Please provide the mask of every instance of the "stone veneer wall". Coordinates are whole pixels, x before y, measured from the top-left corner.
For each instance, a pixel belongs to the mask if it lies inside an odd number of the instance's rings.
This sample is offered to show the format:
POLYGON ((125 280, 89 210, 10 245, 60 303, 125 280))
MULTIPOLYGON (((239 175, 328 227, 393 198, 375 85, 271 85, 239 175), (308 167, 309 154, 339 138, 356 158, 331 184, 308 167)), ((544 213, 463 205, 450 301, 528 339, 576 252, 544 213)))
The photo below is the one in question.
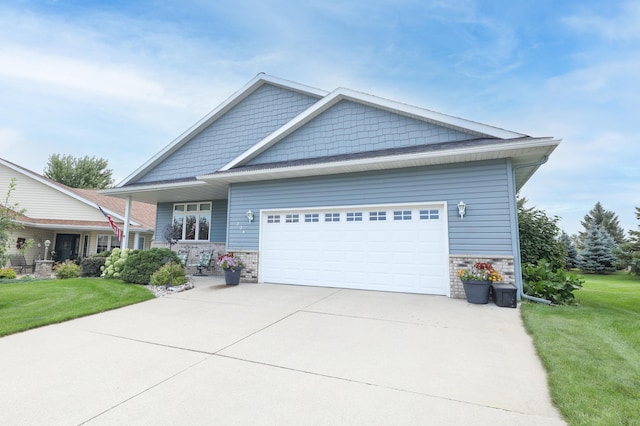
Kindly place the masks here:
POLYGON ((245 265, 245 267, 241 273, 241 282, 247 282, 258 283, 258 267, 259 253, 256 251, 233 251, 234 255, 240 259, 245 265))
MULTIPOLYGON (((198 263, 200 251, 212 251, 213 253, 210 268, 207 272, 216 275, 223 275, 223 271, 216 265, 217 257, 225 253, 226 247, 225 243, 219 242, 184 242, 180 241, 171 248, 175 252, 181 251, 185 250, 189 252, 186 264, 187 264, 186 270, 187 274, 192 274, 197 273, 197 267, 189 267, 188 265, 198 263)), ((152 248, 169 248, 169 244, 165 242, 153 241, 152 244, 152 248)))
POLYGON ((463 284, 457 276, 458 271, 462 269, 467 269, 471 267, 477 262, 487 262, 492 264, 494 268, 503 275, 503 282, 515 285, 514 259, 513 256, 487 256, 465 255, 449 255, 449 262, 450 284, 450 297, 465 299, 465 294, 463 284))

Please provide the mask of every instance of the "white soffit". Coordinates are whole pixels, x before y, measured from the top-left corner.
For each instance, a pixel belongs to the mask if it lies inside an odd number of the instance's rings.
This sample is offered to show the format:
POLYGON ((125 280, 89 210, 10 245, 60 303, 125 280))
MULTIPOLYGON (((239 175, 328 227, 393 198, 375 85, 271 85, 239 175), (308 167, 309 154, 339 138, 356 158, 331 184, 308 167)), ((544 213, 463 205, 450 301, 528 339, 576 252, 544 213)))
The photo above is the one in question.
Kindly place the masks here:
POLYGON ((398 168, 423 166, 498 159, 513 158, 513 165, 536 161, 550 154, 561 141, 553 138, 540 138, 515 142, 507 146, 503 143, 493 145, 452 149, 435 152, 414 153, 359 159, 302 165, 267 168, 248 170, 232 170, 228 172, 211 174, 197 177, 197 179, 209 182, 223 181, 227 183, 302 177, 329 174, 350 173, 398 168))

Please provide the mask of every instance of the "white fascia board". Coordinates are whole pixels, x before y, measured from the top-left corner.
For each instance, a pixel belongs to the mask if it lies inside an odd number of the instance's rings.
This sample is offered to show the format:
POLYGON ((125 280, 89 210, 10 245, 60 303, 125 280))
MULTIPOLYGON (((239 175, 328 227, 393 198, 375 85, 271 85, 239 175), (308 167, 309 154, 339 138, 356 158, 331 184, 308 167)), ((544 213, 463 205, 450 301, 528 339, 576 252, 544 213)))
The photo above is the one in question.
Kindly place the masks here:
POLYGON ((189 187, 205 185, 207 183, 197 180, 190 180, 190 181, 171 183, 153 184, 137 186, 133 185, 125 187, 116 187, 99 191, 99 194, 116 197, 132 196, 138 193, 151 192, 160 190, 173 189, 184 187, 189 187))
POLYGON ((412 118, 446 126, 452 128, 467 132, 475 133, 479 136, 492 137, 503 139, 510 139, 523 137, 527 135, 444 114, 375 96, 345 88, 338 88, 265 138, 223 166, 219 171, 227 171, 239 165, 245 164, 317 116, 342 100, 347 100, 356 102, 385 110, 412 118))
POLYGON ((324 97, 328 92, 323 90, 282 79, 262 73, 260 73, 239 90, 235 92, 213 110, 172 141, 159 152, 119 183, 117 187, 123 186, 163 160, 176 150, 218 119, 260 87, 267 83, 311 95, 311 96, 324 97))
POLYGON ((350 160, 277 168, 242 171, 198 176, 197 179, 204 181, 224 181, 229 182, 248 181, 275 178, 280 176, 294 177, 327 174, 346 173, 354 171, 378 170, 403 167, 403 162, 405 167, 412 167, 418 162, 422 162, 426 165, 435 160, 445 160, 444 162, 481 161, 485 159, 510 158, 517 151, 548 148, 549 154, 560 143, 559 139, 548 137, 511 142, 507 147, 504 143, 498 144, 445 150, 434 152, 414 153, 350 160), (458 161, 445 161, 448 159, 458 158, 458 161), (484 153, 487 158, 481 158, 484 153))

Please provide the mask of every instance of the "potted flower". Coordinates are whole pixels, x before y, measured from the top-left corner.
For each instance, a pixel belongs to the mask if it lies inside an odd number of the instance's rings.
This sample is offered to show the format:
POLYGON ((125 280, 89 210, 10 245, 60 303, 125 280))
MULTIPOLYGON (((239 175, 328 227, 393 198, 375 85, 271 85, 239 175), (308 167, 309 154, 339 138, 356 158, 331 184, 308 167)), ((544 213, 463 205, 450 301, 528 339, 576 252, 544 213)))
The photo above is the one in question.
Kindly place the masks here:
POLYGON ((462 281, 468 303, 480 304, 484 304, 488 303, 491 283, 502 281, 502 276, 489 262, 476 262, 471 268, 458 271, 458 277, 462 281))
POLYGON ((225 254, 218 257, 217 263, 224 271, 225 277, 225 281, 227 285, 236 285, 239 283, 241 271, 245 266, 239 258, 235 257, 234 253, 230 252, 225 254))

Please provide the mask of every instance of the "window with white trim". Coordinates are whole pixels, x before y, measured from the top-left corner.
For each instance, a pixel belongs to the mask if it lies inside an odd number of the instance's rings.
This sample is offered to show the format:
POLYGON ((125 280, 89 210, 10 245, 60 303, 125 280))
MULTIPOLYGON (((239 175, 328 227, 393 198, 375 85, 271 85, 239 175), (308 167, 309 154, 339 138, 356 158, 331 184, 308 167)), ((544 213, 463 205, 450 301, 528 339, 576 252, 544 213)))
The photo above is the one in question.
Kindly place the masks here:
POLYGON ((179 240, 209 241, 210 237, 211 207, 211 202, 198 202, 194 203, 188 203, 174 204, 173 213, 173 226, 176 234, 180 236, 179 240))
POLYGON ((346 216, 346 220, 347 222, 351 222, 362 221, 363 220, 362 213, 363 212, 347 212, 346 216))
POLYGON ((97 235, 97 246, 96 253, 100 253, 105 251, 109 251, 120 247, 120 242, 115 235, 97 235))
POLYGON ((299 215, 297 214, 287 214, 285 218, 285 223, 298 223, 299 221, 299 215))
POLYGON ((325 222, 339 222, 340 220, 340 213, 325 213, 325 222))
POLYGON ((315 222, 319 222, 319 214, 317 213, 307 213, 309 214, 305 214, 305 222, 310 223, 315 222))
POLYGON ((427 210, 420 210, 420 219, 423 220, 435 220, 439 219, 439 210, 435 209, 431 209, 427 210))
POLYGON ((369 220, 372 221, 386 221, 386 212, 384 211, 371 211, 373 212, 369 212, 369 220))
POLYGON ((267 223, 280 223, 280 215, 268 215, 267 218, 267 223))
POLYGON ((411 210, 401 210, 397 211, 394 211, 394 219, 395 221, 402 220, 411 220, 412 217, 411 210))

